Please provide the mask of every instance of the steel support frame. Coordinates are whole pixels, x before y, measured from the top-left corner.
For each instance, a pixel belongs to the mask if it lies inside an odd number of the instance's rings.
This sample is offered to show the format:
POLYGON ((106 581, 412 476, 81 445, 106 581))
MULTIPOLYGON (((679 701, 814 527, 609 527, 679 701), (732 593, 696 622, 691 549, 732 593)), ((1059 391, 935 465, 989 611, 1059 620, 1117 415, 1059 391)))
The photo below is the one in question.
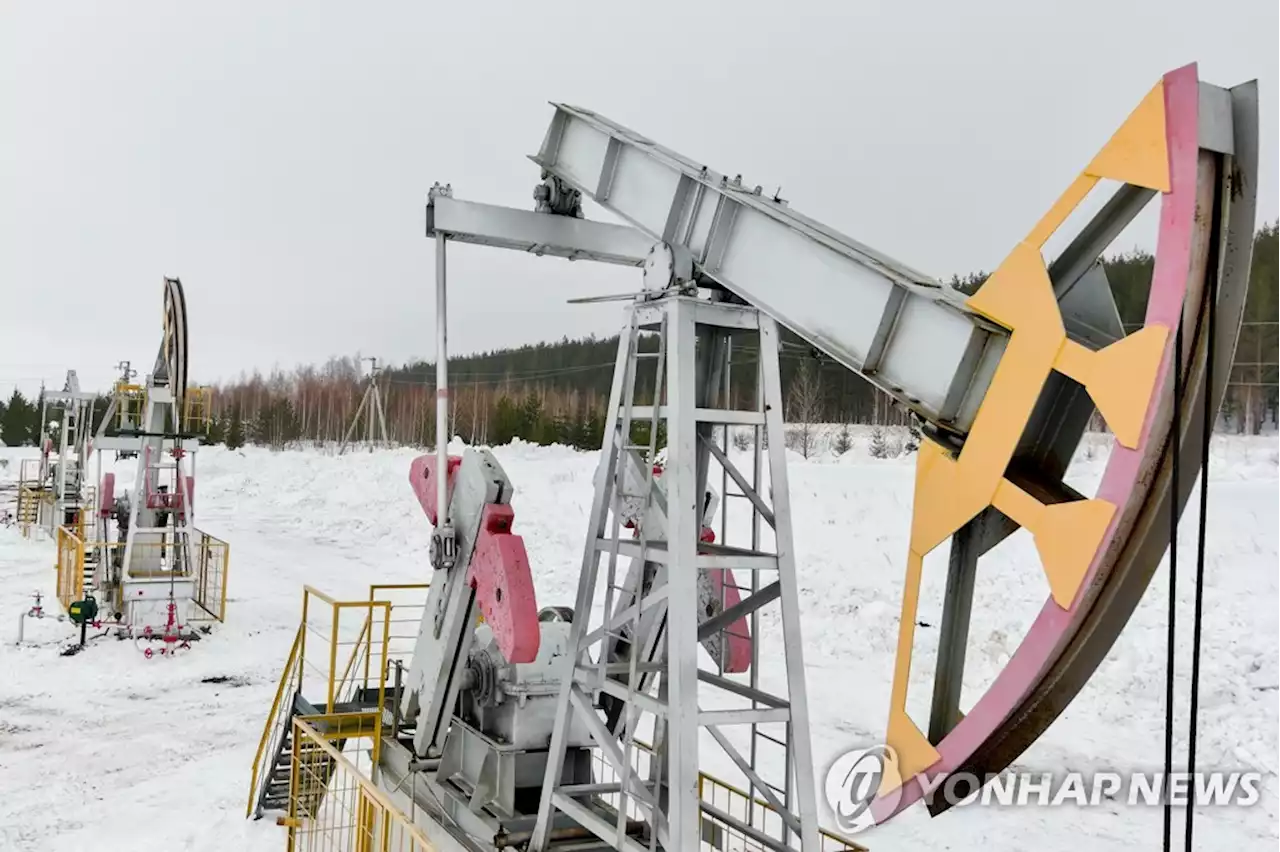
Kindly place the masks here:
MULTIPOLYGON (((788 493, 776 323, 752 309, 747 309, 759 331, 761 369, 756 421, 769 438, 768 460, 772 482, 772 507, 739 474, 733 479, 776 527, 777 553, 768 555, 730 547, 713 563, 757 562, 777 570, 778 579, 731 610, 731 616, 754 615, 764 604, 779 601, 785 641, 788 696, 774 696, 698 666, 699 641, 733 620, 699 624, 697 572, 713 564, 699 543, 701 499, 707 477, 711 424, 737 422, 743 412, 726 412, 727 402, 717 400, 724 377, 713 356, 697 351, 704 346, 724 357, 727 348, 709 344, 721 330, 742 330, 744 309, 676 295, 657 300, 636 303, 620 341, 599 478, 593 502, 575 612, 589 613, 608 547, 606 526, 609 506, 627 460, 621 426, 633 324, 652 325, 665 316, 667 340, 666 369, 667 399, 657 412, 667 422, 667 459, 663 479, 666 495, 666 544, 650 588, 662 598, 651 604, 645 590, 631 609, 655 612, 647 622, 662 634, 634 636, 632 648, 652 648, 662 673, 658 697, 651 696, 653 677, 640 678, 648 685, 639 691, 615 680, 603 679, 590 654, 609 647, 607 630, 589 627, 587 618, 575 619, 571 642, 578 665, 563 685, 537 822, 529 849, 544 850, 555 809, 574 816, 565 793, 557 790, 572 713, 599 712, 585 701, 586 695, 606 693, 655 715, 655 773, 648 784, 657 785, 659 809, 649 818, 661 844, 668 850, 698 849, 703 808, 698 789, 701 728, 708 727, 711 739, 723 747, 730 743, 721 728, 784 721, 791 731, 786 802, 780 800, 762 780, 751 758, 729 745, 725 752, 782 815, 782 822, 799 836, 803 849, 818 849, 817 815, 788 493), (702 711, 698 697, 700 682, 752 700, 753 709, 702 711)), ((587 725, 611 764, 621 757, 616 731, 593 718, 587 725)), ((598 821, 584 825, 616 848, 630 848, 631 841, 618 842, 615 826, 598 821)), ((787 848, 785 837, 769 839, 776 848, 787 848)), ((607 614, 611 629, 623 613, 607 614)), ((605 667, 615 674, 624 664, 605 667)))
MULTIPOLYGON (((57 481, 53 484, 55 496, 54 520, 56 525, 62 525, 68 503, 67 482, 67 463, 74 449, 77 459, 77 469, 81 480, 73 503, 78 506, 82 497, 87 466, 87 440, 91 429, 92 403, 96 401, 96 394, 81 391, 76 371, 68 370, 62 392, 49 391, 44 394, 45 403, 59 403, 62 407, 59 428, 59 436, 57 481)), ((47 425, 42 414, 39 433, 44 435, 47 425)))

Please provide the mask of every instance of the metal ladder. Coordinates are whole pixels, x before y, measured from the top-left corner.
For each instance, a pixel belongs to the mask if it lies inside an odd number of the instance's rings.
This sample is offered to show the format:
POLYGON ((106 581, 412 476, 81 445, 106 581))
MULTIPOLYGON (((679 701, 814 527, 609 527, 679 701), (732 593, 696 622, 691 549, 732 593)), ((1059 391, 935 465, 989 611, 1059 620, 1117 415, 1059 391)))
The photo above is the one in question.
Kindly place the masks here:
MULTIPOLYGON (((751 470, 738 473, 746 482, 739 484, 730 476, 728 467, 722 465, 721 478, 720 541, 728 545, 733 539, 729 524, 729 506, 736 501, 742 501, 750 515, 749 550, 760 551, 764 517, 749 492, 763 492, 765 428, 762 424, 751 425, 751 470)), ((787 724, 780 738, 760 729, 760 724, 752 723, 750 729, 748 761, 760 776, 760 781, 789 808, 793 806, 792 772, 785 770, 779 784, 770 780, 760 765, 762 752, 781 748, 783 767, 792 766, 792 726, 787 724)), ((759 644, 760 630, 760 612, 757 608, 750 615, 749 628, 752 639, 752 658, 748 674, 748 686, 754 693, 760 690, 759 644)), ((731 380, 734 363, 732 342, 725 342, 722 399, 729 400, 732 387, 731 380)), ((746 820, 748 824, 754 824, 757 813, 762 810, 759 801, 760 792, 754 780, 747 783, 746 820)), ((756 371, 757 397, 762 386, 758 351, 747 350, 745 362, 756 371)), ((720 450, 727 457, 734 447, 730 429, 727 423, 720 430, 720 450)), ((738 590, 754 595, 761 591, 761 571, 751 571, 750 586, 738 590)), ((760 703, 752 699, 751 710, 759 709, 760 703)), ((762 399, 756 398, 755 409, 762 409, 762 399)), ((729 637, 721 634, 722 648, 729 637)), ((723 655, 719 675, 724 675, 723 655)), ((721 610, 727 603, 721 599, 721 610)))
MULTIPOLYGON (((627 643, 626 691, 622 706, 624 715, 621 725, 622 756, 617 809, 615 844, 621 848, 627 833, 628 802, 633 800, 652 814, 655 809, 656 785, 644 784, 644 797, 632 795, 638 696, 645 693, 638 661, 647 649, 638 647, 637 639, 640 635, 640 615, 645 610, 650 532, 646 520, 652 507, 661 407, 665 382, 666 340, 665 316, 659 326, 656 352, 640 352, 641 329, 633 313, 629 327, 628 356, 619 439, 623 456, 610 472, 614 480, 605 600, 605 648, 609 647, 609 639, 627 643), (655 368, 647 444, 633 444, 633 414, 637 374, 642 360, 655 360, 655 368), (628 500, 635 509, 634 538, 637 548, 627 582, 621 586, 615 583, 624 505, 628 500), (641 453, 639 492, 626 492, 627 472, 637 453, 641 453), (615 622, 615 592, 621 592, 625 606, 620 623, 615 622)), ((602 681, 608 677, 608 655, 602 652, 597 663, 597 677, 602 681)), ((656 849, 656 834, 650 834, 649 849, 656 849)), ((651 763, 650 782, 657 777, 651 763)), ((601 694, 598 690, 593 697, 599 702, 601 694)))

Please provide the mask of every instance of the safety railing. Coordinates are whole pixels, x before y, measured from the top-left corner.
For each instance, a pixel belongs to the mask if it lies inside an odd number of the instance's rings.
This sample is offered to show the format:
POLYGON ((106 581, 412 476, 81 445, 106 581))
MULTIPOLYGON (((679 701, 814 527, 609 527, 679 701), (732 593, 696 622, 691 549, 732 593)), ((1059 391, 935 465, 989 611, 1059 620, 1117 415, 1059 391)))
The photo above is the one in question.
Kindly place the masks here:
POLYGON ((272 757, 279 752, 281 742, 288 731, 294 708, 294 701, 301 683, 300 653, 302 644, 303 629, 300 625, 295 634, 269 713, 265 722, 253 763, 246 813, 246 817, 253 815, 258 802, 260 792, 267 784, 274 765, 272 757))
MULTIPOLYGON (((86 539, 86 527, 88 523, 88 518, 92 516, 94 494, 91 486, 87 495, 81 502, 71 521, 67 521, 67 515, 65 511, 62 518, 53 519, 53 523, 63 526, 71 530, 82 540, 86 539)), ((56 495, 50 493, 48 500, 49 505, 56 510, 56 495)))
MULTIPOLYGON (((387 666, 392 659, 409 664, 429 584, 371 584, 367 601, 339 601, 309 586, 304 588, 302 621, 294 638, 253 762, 246 815, 252 815, 285 742, 289 752, 288 816, 281 820, 288 828, 288 852, 338 851, 347 852, 433 852, 433 845, 371 780, 386 724, 387 666), (295 696, 303 696, 320 714, 295 715, 295 696)), ((703 852, 765 852, 769 847, 757 838, 781 836, 782 818, 769 803, 705 772, 699 775, 703 852)), ((827 830, 821 830, 821 852, 866 852, 866 848, 827 830)), ((598 749, 593 754, 596 783, 607 784, 620 780, 598 749)), ((632 755, 637 777, 646 777, 652 748, 639 741, 632 755)), ((629 802, 628 818, 641 819, 644 812, 629 802)), ((601 797, 616 808, 619 796, 615 792, 601 797)))
POLYGON ((33 487, 39 487, 41 478, 40 473, 43 461, 43 458, 27 458, 21 460, 19 464, 19 481, 21 485, 33 487))
MULTIPOLYGON (((193 621, 225 621, 229 556, 229 543, 197 530, 194 534, 193 565, 182 563, 174 558, 176 551, 172 539, 135 540, 133 547, 133 566, 122 566, 119 574, 123 579, 136 578, 160 579, 170 577, 195 580, 192 600, 196 605, 193 621)), ((84 514, 77 525, 57 527, 57 581, 58 596, 64 607, 83 596, 87 552, 92 553, 98 572, 123 561, 125 542, 86 541, 83 534, 84 514)), ((99 601, 115 611, 124 609, 118 583, 114 599, 99 601)))
POLYGON ((96 517, 98 506, 98 489, 96 485, 92 484, 82 486, 82 492, 81 509, 78 522, 83 530, 86 524, 90 524, 92 518, 96 517))
MULTIPOLYGON (((388 663, 398 660, 403 668, 408 668, 416 645, 422 614, 426 607, 425 594, 429 587, 426 583, 412 584, 370 584, 368 599, 370 603, 380 600, 388 602, 391 607, 386 636, 387 641, 385 659, 388 663)), ((368 621, 362 629, 364 677, 368 679, 368 668, 374 656, 372 648, 375 632, 368 621)))
POLYGON ((208 426, 210 418, 213 388, 190 386, 186 389, 183 399, 183 418, 184 429, 191 431, 201 430, 208 426))
MULTIPOLYGON (((761 798, 752 799, 745 791, 704 772, 699 777, 698 788, 703 810, 701 835, 704 849, 714 849, 723 852, 766 852, 769 848, 750 832, 772 838, 780 837, 784 827, 780 814, 761 798)), ((867 848, 826 829, 819 829, 819 852, 867 852, 867 848)))
POLYGON ((307 585, 304 589, 302 617, 303 635, 300 651, 301 671, 300 693, 327 711, 332 711, 337 704, 352 701, 359 693, 377 688, 381 703, 386 677, 386 647, 389 642, 391 603, 383 600, 337 600, 307 585))
POLYGON ((129 425, 137 426, 141 421, 145 407, 146 395, 146 390, 144 386, 122 382, 117 382, 114 388, 117 406, 117 428, 124 428, 129 425))
POLYGON ((58 600, 65 609, 72 603, 82 599, 85 561, 85 547, 83 539, 71 527, 59 526, 56 533, 56 592, 58 600))
POLYGON ((58 535, 58 528, 61 522, 55 510, 56 495, 48 489, 31 485, 25 485, 18 488, 18 518, 24 539, 30 539, 32 531, 43 530, 51 536, 58 535))
POLYGON ((247 809, 252 814, 274 765, 298 704, 329 713, 365 712, 382 721, 388 696, 388 670, 391 659, 406 662, 413 652, 428 584, 371 584, 367 600, 337 600, 310 586, 304 587, 301 620, 254 758, 247 809))
MULTIPOLYGON (((96 511, 96 486, 84 486, 76 504, 68 499, 68 506, 78 506, 73 523, 68 524, 66 515, 58 512, 57 495, 51 488, 42 486, 38 482, 38 474, 27 475, 25 470, 19 485, 16 518, 23 536, 29 539, 33 530, 41 528, 56 538, 59 526, 70 526, 80 538, 85 538, 85 526, 96 511)), ((36 462, 40 460, 24 459, 24 468, 27 462, 36 462)))
POLYGON ((225 622, 229 556, 229 543, 197 530, 198 535, 193 549, 195 562, 192 572, 194 583, 192 599, 197 608, 192 620, 225 622))
MULTIPOLYGON (((170 577, 185 579, 193 576, 197 566, 184 560, 182 548, 175 546, 174 537, 168 533, 162 534, 148 531, 135 534, 129 566, 122 565, 123 576, 127 579, 166 579, 170 577)), ((102 560, 122 561, 127 548, 125 541, 85 541, 86 548, 95 551, 102 560)), ((199 552, 199 541, 204 534, 196 530, 193 534, 193 562, 197 559, 199 552)))
POLYGON ((436 852, 436 848, 371 779, 371 769, 377 762, 380 737, 380 720, 369 719, 368 728, 352 728, 349 714, 294 718, 293 727, 293 753, 288 817, 283 821, 288 828, 287 848, 289 852, 436 852), (335 743, 346 744, 341 750, 335 743))
POLYGON ((30 538, 33 531, 45 528, 54 515, 54 495, 49 491, 30 486, 20 486, 19 491, 17 518, 23 538, 30 538))
MULTIPOLYGON (((702 807, 700 833, 701 843, 700 852, 768 852, 772 847, 760 839, 767 838, 775 845, 784 835, 784 825, 781 815, 766 801, 757 797, 753 799, 747 792, 708 773, 699 773, 698 790, 702 807)), ((866 848, 829 830, 820 829, 820 852, 867 852, 866 848)), ((652 746, 637 739, 632 755, 633 780, 648 778, 652 759, 652 746)), ((613 766, 604 756, 600 749, 593 749, 592 758, 594 781, 599 784, 617 784, 621 780, 613 766)), ((629 796, 626 809, 629 821, 643 819, 648 813, 629 796)), ((622 799, 618 792, 599 795, 605 803, 616 809, 622 799)))

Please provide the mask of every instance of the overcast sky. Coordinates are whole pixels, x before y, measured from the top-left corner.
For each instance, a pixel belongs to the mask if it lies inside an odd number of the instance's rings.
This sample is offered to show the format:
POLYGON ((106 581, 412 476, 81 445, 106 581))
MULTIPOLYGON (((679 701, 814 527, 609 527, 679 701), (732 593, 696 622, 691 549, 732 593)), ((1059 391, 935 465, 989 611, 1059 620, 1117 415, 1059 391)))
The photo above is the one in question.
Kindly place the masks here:
MULTIPOLYGON (((89 386, 105 387, 121 358, 148 370, 159 342, 163 275, 182 277, 190 310, 192 381, 208 381, 359 352, 398 362, 434 354, 433 249, 423 235, 423 204, 432 181, 451 182, 459 198, 530 208, 538 171, 524 156, 538 149, 555 99, 595 110, 694 158, 782 193, 799 210, 936 277, 994 266, 1023 235, 1165 71, 1196 60, 1202 79, 1225 86, 1259 78, 1262 104, 1260 222, 1277 216, 1277 3, 1273 0, 1149 0, 905 2, 517 2, 185 2, 4 0, 0 15, 0 393, 60 382, 69 367, 89 386)), ((620 306, 568 306, 566 298, 631 290, 639 273, 463 246, 451 250, 451 343, 457 353, 617 329, 620 306)), ((1151 243, 1150 228, 1134 227, 1122 248, 1151 243)))

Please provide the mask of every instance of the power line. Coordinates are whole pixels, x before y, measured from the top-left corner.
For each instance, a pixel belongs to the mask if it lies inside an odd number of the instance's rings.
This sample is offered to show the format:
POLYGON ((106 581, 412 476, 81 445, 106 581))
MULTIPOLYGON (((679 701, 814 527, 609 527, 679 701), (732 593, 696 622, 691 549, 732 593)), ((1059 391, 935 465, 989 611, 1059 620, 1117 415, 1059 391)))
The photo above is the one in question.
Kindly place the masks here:
MULTIPOLYGON (((514 382, 527 381, 588 372, 593 370, 612 369, 615 365, 614 360, 595 364, 556 368, 546 368, 534 371, 472 374, 482 376, 493 376, 493 378, 451 381, 451 385, 471 387, 496 386, 514 382)), ((781 359, 792 361, 804 361, 812 358, 812 348, 793 344, 796 354, 784 353, 780 355, 781 359)), ((390 377, 386 379, 386 383, 422 387, 430 387, 433 383, 433 378, 419 379, 390 377)), ((750 359, 738 360, 734 364, 746 366, 756 362, 750 359)))
MULTIPOLYGON (((614 361, 603 363, 560 368, 545 368, 536 371, 480 374, 472 374, 483 376, 489 375, 497 378, 489 378, 473 381, 451 381, 451 385, 466 385, 470 386, 481 385, 499 385, 510 381, 552 377, 559 375, 573 374, 593 370, 614 367, 614 361)), ((433 376, 431 380, 421 380, 402 378, 387 378, 388 383, 421 386, 431 386, 433 382, 433 376)))

